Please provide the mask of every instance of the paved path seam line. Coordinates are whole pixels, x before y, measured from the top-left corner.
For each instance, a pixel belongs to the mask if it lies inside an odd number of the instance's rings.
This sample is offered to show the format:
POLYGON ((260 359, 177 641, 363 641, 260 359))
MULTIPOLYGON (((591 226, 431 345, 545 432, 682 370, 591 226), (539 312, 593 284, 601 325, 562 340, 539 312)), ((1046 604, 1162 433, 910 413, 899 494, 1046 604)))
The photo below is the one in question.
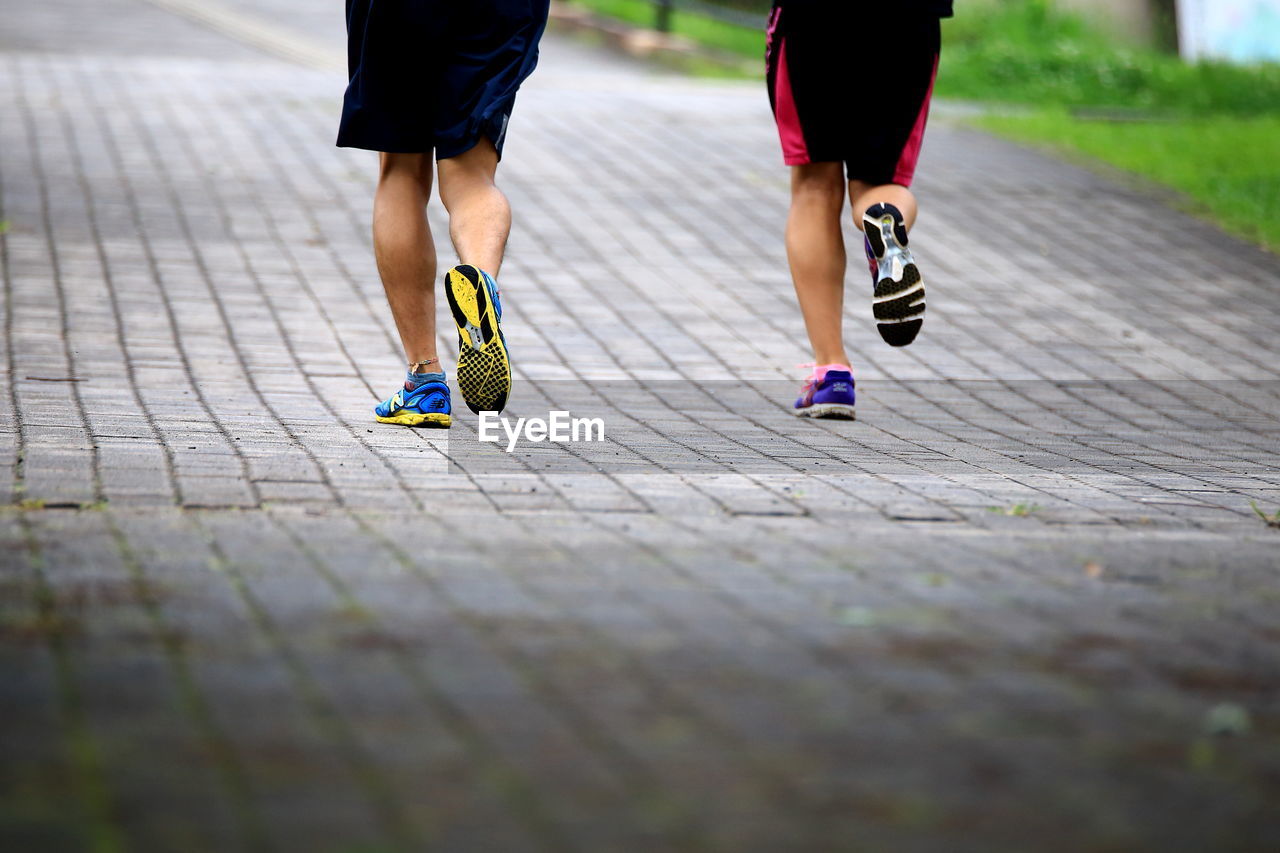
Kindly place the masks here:
POLYGON ((212 0, 145 0, 153 5, 198 23, 236 40, 292 62, 318 70, 346 70, 346 59, 342 54, 308 38, 274 25, 256 16, 246 14, 212 0))

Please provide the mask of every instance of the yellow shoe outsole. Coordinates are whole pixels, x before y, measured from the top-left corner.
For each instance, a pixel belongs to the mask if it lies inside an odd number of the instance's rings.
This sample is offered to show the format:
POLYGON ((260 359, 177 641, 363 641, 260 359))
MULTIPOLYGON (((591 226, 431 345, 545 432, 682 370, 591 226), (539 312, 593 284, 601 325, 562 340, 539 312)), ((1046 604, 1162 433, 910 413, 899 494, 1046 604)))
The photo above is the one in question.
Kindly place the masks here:
POLYGON ((393 415, 386 417, 375 415, 376 422, 416 427, 447 428, 451 426, 451 415, 442 413, 422 413, 399 411, 393 415))
POLYGON ((473 412, 500 411, 505 407, 511 389, 512 379, 509 355, 500 331, 496 305, 491 300, 479 270, 469 265, 458 265, 445 274, 445 290, 459 335, 459 353, 456 375, 457 384, 464 401, 473 412))

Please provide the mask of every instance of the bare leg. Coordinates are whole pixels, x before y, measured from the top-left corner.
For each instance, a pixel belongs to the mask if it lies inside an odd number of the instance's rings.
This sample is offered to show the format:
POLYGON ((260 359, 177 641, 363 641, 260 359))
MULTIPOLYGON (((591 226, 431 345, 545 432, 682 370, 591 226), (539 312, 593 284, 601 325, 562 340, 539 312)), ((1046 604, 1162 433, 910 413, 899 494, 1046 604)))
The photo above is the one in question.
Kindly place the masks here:
POLYGON ((855 224, 861 230, 863 226, 862 215, 870 207, 877 203, 891 204, 901 210, 907 230, 914 226, 918 213, 918 205, 914 195, 908 188, 895 184, 882 185, 878 186, 855 180, 849 182, 849 192, 855 224))
POLYGON ((842 313, 846 256, 841 224, 845 190, 843 165, 839 163, 819 163, 792 167, 792 201, 786 229, 786 243, 789 262, 797 295, 817 364, 850 364, 842 342, 842 313))
MULTIPOLYGON (((434 280, 436 273, 436 254, 426 214, 432 183, 432 159, 430 154, 383 154, 380 160, 380 177, 374 203, 373 236, 377 265, 408 363, 437 360, 434 280)), ((419 369, 425 372, 436 369, 424 367, 419 369)))
POLYGON ((490 140, 484 138, 475 147, 458 156, 440 160, 438 165, 441 199, 450 216, 450 235, 461 262, 475 266, 497 278, 511 227, 511 209, 507 199, 494 182, 498 161, 497 151, 490 140))

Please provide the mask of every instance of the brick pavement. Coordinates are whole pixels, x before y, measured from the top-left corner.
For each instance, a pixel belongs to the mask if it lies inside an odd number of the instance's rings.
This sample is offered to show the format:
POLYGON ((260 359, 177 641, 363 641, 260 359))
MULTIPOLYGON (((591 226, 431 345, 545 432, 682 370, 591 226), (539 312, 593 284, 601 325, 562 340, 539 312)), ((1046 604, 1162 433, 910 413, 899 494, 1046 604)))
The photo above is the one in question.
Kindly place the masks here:
MULTIPOLYGON (((805 352, 779 241, 787 188, 759 87, 680 79, 553 37, 518 109, 502 177, 518 213, 503 289, 517 366, 516 416, 563 408, 607 421, 604 444, 525 445, 513 455, 479 442, 469 414, 446 435, 373 425, 368 408, 396 382, 399 359, 367 243, 373 158, 331 147, 341 72, 307 69, 141 0, 0 4, 0 200, 4 343, 0 376, 1 847, 28 850, 640 850, 1274 849, 1280 842, 1280 591, 1277 539, 1248 506, 1280 507, 1279 261, 1176 211, 1157 193, 1049 159, 940 120, 932 133, 920 181, 926 212, 915 237, 933 284, 925 337, 905 352, 882 347, 863 300, 850 298, 850 340, 862 388, 857 424, 801 423, 786 411, 805 352), (994 221, 1012 238, 994 254, 979 242, 994 221)), ((340 17, 294 0, 216 5, 340 50, 340 17)))

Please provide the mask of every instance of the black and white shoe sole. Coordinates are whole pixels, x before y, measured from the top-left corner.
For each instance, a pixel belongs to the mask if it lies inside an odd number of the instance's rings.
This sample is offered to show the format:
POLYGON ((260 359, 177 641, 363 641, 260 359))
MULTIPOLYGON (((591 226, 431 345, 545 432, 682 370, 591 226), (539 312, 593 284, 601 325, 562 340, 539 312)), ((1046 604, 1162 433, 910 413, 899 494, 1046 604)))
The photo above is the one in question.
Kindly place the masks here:
POLYGON ((890 205, 877 204, 866 211, 863 217, 864 230, 876 259, 879 272, 873 295, 873 312, 881 338, 892 347, 903 347, 913 342, 921 329, 926 308, 924 281, 909 249, 907 233, 899 211, 890 205))

